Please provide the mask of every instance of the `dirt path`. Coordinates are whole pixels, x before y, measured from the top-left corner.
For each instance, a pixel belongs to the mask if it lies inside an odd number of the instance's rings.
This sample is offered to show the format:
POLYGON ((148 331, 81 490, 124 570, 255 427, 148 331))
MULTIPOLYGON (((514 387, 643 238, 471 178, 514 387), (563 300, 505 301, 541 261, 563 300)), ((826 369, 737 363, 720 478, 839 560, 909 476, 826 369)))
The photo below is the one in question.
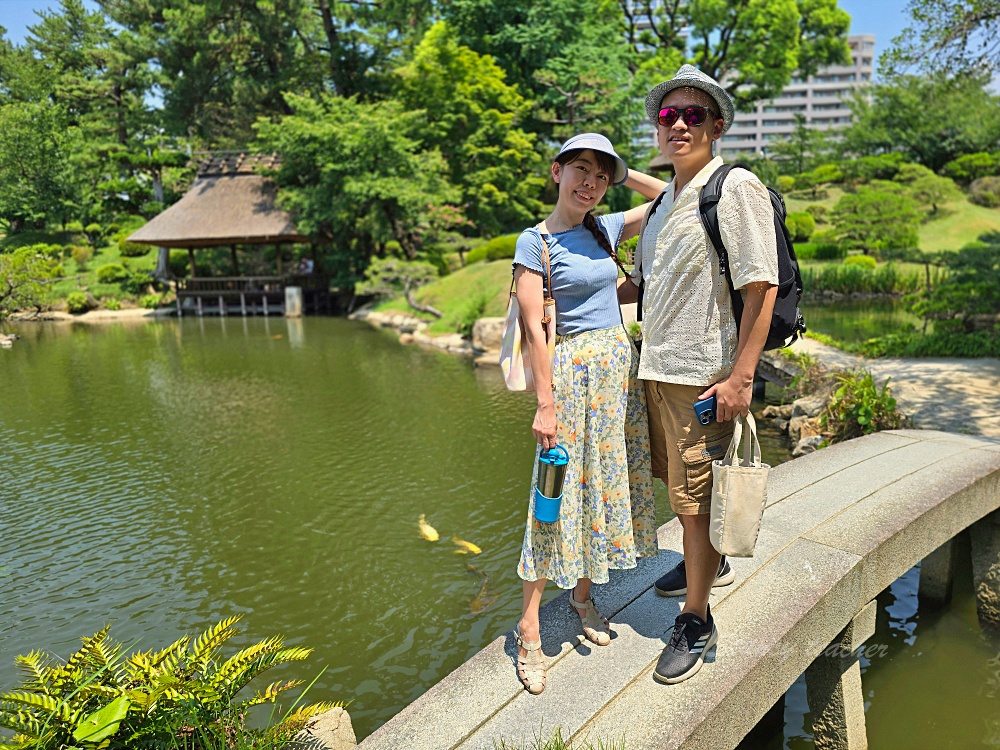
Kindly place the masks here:
POLYGON ((1000 360, 993 358, 969 359, 865 359, 809 339, 803 339, 793 345, 793 350, 812 354, 823 364, 836 369, 863 367, 871 371, 877 383, 881 384, 887 377, 891 378, 890 385, 902 411, 910 417, 915 427, 1000 438, 1000 360))

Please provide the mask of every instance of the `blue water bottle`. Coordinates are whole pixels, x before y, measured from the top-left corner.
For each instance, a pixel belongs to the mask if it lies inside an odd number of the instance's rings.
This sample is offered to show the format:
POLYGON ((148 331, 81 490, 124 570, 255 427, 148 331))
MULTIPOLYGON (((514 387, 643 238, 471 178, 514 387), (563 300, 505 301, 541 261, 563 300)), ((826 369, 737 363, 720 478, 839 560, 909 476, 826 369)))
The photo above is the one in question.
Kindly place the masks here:
POLYGON ((540 451, 538 459, 537 481, 535 491, 534 515, 537 520, 544 523, 553 523, 558 520, 565 477, 569 458, 568 453, 563 447, 558 444, 547 450, 540 451))

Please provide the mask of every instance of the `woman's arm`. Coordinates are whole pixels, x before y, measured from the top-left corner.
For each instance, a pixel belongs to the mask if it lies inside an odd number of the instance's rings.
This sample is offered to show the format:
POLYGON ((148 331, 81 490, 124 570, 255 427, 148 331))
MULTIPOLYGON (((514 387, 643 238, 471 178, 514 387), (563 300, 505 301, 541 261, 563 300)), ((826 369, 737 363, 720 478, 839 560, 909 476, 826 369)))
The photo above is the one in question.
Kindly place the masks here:
POLYGON ((624 185, 639 193, 649 200, 653 200, 661 192, 665 189, 668 183, 656 177, 634 170, 630 169, 624 185))
POLYGON ((543 313, 543 282, 541 274, 518 264, 514 273, 517 297, 521 317, 524 327, 524 335, 538 404, 532 427, 533 434, 543 450, 556 446, 557 420, 555 414, 551 366, 548 349, 541 321, 543 313))
MULTIPOLYGON (((630 170, 628 178, 624 184, 652 201, 667 187, 668 183, 645 173, 630 170)), ((650 204, 648 202, 624 212, 625 223, 621 236, 621 242, 637 235, 640 229, 644 215, 650 204)))
POLYGON ((617 288, 617 293, 619 305, 638 303, 638 287, 630 276, 623 276, 618 279, 617 288))

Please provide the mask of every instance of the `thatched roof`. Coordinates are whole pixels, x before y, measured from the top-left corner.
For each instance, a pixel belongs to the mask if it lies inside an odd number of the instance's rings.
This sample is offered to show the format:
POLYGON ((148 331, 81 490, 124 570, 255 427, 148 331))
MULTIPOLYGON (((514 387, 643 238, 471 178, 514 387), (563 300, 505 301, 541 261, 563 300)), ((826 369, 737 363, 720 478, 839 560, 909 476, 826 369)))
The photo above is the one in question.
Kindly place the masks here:
POLYGON ((278 161, 274 155, 212 154, 199 163, 197 178, 182 199, 155 217, 147 224, 128 237, 128 241, 165 247, 192 248, 239 244, 268 244, 284 242, 307 242, 308 238, 298 231, 288 213, 276 206, 277 187, 272 179, 255 173, 258 168, 276 168, 278 161))

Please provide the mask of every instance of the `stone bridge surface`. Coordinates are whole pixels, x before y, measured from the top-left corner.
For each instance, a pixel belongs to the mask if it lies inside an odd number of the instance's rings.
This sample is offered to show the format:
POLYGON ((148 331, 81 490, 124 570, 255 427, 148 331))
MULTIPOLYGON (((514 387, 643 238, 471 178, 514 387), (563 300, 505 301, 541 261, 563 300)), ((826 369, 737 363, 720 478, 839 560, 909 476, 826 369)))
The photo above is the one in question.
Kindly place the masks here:
POLYGON ((499 738, 528 742, 559 727, 567 739, 611 742, 624 739, 628 750, 652 748, 734 748, 803 672, 815 672, 817 691, 809 695, 815 723, 821 710, 812 703, 816 694, 835 709, 832 746, 865 747, 862 700, 858 664, 837 666, 824 678, 823 656, 833 642, 856 648, 874 626, 872 600, 896 578, 972 525, 974 573, 977 579, 981 619, 1000 629, 1000 441, 933 431, 905 430, 879 433, 828 448, 772 468, 763 525, 754 558, 731 560, 738 579, 733 585, 713 591, 710 603, 720 631, 720 641, 698 676, 673 687, 658 684, 650 676, 682 602, 656 596, 651 583, 681 558, 681 532, 676 519, 659 528, 660 555, 641 562, 637 569, 613 574, 610 584, 594 588, 598 605, 612 620, 613 640, 607 648, 592 646, 583 639, 565 592, 542 608, 543 649, 549 663, 548 686, 542 696, 530 696, 519 686, 514 667, 515 646, 511 633, 498 638, 361 743, 363 750, 492 749, 499 738))

